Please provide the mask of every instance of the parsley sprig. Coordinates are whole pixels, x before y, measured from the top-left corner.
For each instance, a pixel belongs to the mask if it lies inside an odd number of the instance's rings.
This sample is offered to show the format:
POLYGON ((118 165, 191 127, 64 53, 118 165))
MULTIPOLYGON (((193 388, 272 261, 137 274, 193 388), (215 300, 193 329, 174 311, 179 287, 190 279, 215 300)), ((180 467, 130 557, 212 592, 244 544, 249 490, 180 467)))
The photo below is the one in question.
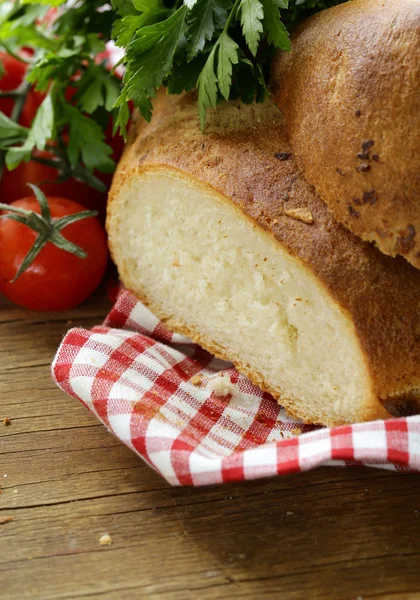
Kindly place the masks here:
POLYGON ((103 132, 110 120, 126 135, 130 114, 129 101, 135 105, 147 121, 152 117, 152 100, 160 86, 165 85, 169 93, 178 93, 196 88, 198 92, 198 109, 203 129, 207 110, 223 99, 239 97, 244 102, 263 102, 268 96, 268 82, 271 60, 277 50, 289 51, 290 47, 289 33, 296 23, 309 14, 339 3, 345 0, 111 0, 111 4, 103 0, 4 0, 0 4, 0 49, 28 63, 27 79, 20 88, 4 94, 14 98, 15 108, 10 118, 0 113, 0 177, 2 162, 11 170, 24 161, 37 160, 57 167, 59 181, 74 177, 98 189, 105 188, 96 172, 111 172, 115 166, 103 132), (46 94, 30 127, 19 126, 19 118, 30 86, 46 94), (126 52, 121 65, 125 71, 122 81, 104 60, 98 60, 111 39, 126 52), (47 150, 52 158, 41 157, 39 153, 47 150), (30 57, 21 50, 30 48, 30 57))
POLYGON ((263 40, 272 49, 290 50, 289 34, 281 20, 280 9, 288 9, 288 0, 184 0, 182 7, 175 3, 172 9, 162 12, 160 3, 133 0, 130 8, 126 0, 113 0, 113 6, 121 18, 114 28, 117 44, 126 48, 126 73, 124 79, 125 88, 118 104, 120 111, 117 124, 123 129, 127 126, 128 114, 125 107, 127 99, 132 99, 146 120, 151 119, 152 109, 151 99, 160 85, 165 84, 170 92, 176 93, 196 87, 198 91, 198 107, 201 124, 204 129, 207 108, 215 107, 221 98, 227 99, 233 95, 241 97, 243 101, 264 100, 268 93, 266 85, 268 64, 273 52, 258 52, 263 40), (142 27, 136 28, 141 19, 142 27))

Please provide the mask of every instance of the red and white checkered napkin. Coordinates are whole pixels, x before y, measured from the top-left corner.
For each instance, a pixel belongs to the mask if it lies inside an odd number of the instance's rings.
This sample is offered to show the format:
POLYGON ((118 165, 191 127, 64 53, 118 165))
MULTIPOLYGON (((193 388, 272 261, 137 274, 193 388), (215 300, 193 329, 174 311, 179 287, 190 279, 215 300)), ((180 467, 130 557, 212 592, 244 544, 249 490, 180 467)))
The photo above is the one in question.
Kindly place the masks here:
POLYGON ((230 365, 217 359, 186 338, 169 333, 153 314, 125 290, 103 325, 95 327, 91 330, 73 329, 68 332, 57 353, 52 368, 54 379, 63 390, 81 401, 121 440, 173 485, 199 485, 258 478, 306 470, 322 465, 359 464, 406 471, 420 470, 420 417, 379 421, 329 429, 305 425, 293 419, 267 394, 262 392, 230 365))

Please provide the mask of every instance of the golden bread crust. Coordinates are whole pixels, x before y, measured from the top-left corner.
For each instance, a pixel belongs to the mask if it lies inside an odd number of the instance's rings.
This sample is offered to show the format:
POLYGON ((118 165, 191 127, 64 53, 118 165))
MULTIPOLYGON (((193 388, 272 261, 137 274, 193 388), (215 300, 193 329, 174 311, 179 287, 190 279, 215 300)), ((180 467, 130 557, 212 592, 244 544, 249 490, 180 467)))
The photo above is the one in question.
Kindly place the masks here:
POLYGON ((297 161, 305 176, 328 205, 335 218, 364 240, 375 242, 381 251, 392 256, 401 255, 420 269, 420 2, 416 0, 354 0, 322 12, 307 20, 293 36, 291 53, 278 53, 272 68, 272 86, 275 102, 284 113, 287 132, 297 161))
MULTIPOLYGON (((124 195, 124 185, 134 176, 146 170, 168 170, 218 193, 244 215, 270 234, 322 284, 334 303, 346 314, 353 325, 372 383, 371 407, 364 418, 379 418, 386 414, 379 400, 387 402, 391 412, 395 412, 394 404, 404 405, 406 395, 420 387, 420 273, 401 258, 392 259, 383 255, 371 245, 363 242, 334 221, 328 209, 299 172, 283 132, 282 116, 272 103, 248 106, 233 103, 220 105, 215 113, 210 114, 204 136, 199 129, 195 97, 192 93, 175 98, 161 94, 156 99, 154 116, 150 125, 139 122, 133 124, 129 144, 115 174, 108 205, 108 226, 112 248, 112 228, 119 218, 118 199, 124 195), (400 401, 391 400, 401 394, 400 401)), ((203 340, 199 333, 159 312, 159 307, 151 306, 171 329, 188 335, 208 349, 228 360, 233 357, 224 356, 211 340, 203 340)), ((256 384, 272 393, 262 381, 257 381, 246 365, 237 364, 256 384)), ((119 264, 122 279, 130 288, 130 274, 119 264)))

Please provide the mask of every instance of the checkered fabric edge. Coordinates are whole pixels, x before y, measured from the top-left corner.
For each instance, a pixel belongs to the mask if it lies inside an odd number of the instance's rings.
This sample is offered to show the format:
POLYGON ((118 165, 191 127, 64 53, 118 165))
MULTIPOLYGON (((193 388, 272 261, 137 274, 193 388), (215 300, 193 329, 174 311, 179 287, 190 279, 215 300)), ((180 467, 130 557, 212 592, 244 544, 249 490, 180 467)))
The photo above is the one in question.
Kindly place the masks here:
POLYGON ((288 416, 272 397, 261 391, 229 364, 219 360, 186 338, 167 331, 154 315, 128 292, 124 290, 103 325, 88 330, 77 328, 69 331, 58 350, 52 366, 53 378, 62 390, 81 401, 106 427, 164 477, 170 484, 195 486, 268 477, 312 469, 319 466, 365 465, 408 472, 420 470, 420 416, 356 424, 329 429, 306 425, 288 416))

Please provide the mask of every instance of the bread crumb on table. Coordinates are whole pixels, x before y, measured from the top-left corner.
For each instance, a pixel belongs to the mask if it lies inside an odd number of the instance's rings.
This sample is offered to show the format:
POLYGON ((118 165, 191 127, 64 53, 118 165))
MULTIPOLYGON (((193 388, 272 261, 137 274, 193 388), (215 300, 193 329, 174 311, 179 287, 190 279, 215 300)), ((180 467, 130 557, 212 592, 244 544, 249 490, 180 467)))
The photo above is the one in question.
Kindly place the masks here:
POLYGON ((302 432, 303 431, 299 428, 295 428, 291 430, 291 433, 296 436, 301 434, 302 432))
POLYGON ((12 516, 0 516, 0 525, 8 523, 14 520, 12 516))
POLYGON ((113 541, 110 535, 108 534, 103 534, 99 540, 99 544, 102 546, 108 546, 112 545, 113 541))
POLYGON ((195 375, 191 378, 190 383, 195 386, 199 386, 201 383, 203 379, 203 376, 199 374, 195 375))
POLYGON ((229 376, 218 375, 209 379, 207 386, 207 389, 212 392, 214 392, 216 396, 223 397, 227 396, 235 391, 235 388, 231 381, 229 376))
POLYGON ((6 426, 12 425, 11 424, 11 420, 7 417, 6 416, 3 420, 3 424, 6 426))
POLYGON ((312 213, 308 210, 304 208, 291 208, 284 211, 284 214, 289 217, 307 224, 313 224, 314 220, 312 213))

